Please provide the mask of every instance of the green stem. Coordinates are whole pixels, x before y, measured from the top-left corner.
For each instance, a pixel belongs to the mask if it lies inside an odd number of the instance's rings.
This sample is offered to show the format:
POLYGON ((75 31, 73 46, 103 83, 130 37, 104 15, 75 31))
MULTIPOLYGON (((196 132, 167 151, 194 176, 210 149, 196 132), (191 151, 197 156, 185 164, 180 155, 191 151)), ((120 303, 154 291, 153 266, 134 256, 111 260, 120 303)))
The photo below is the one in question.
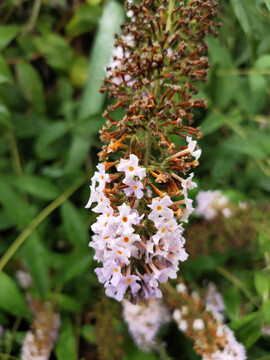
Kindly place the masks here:
POLYGON ((28 22, 23 30, 24 35, 25 34, 32 31, 34 28, 36 24, 40 10, 41 5, 42 1, 43 0, 35 0, 32 11, 30 18, 28 22))
POLYGON ((9 357, 12 349, 12 348, 15 337, 15 335, 18 330, 19 326, 21 322, 21 318, 19 317, 17 317, 14 323, 11 334, 10 341, 10 342, 7 348, 7 354, 9 357))
POLYGON ((11 149, 11 153, 12 161, 14 169, 15 174, 19 177, 22 176, 23 173, 20 158, 19 153, 15 136, 13 132, 11 131, 9 134, 10 143, 11 149))
POLYGON ((24 230, 15 240, 11 245, 3 256, 0 261, 0 271, 2 271, 5 266, 15 253, 41 222, 47 218, 51 213, 63 203, 75 192, 85 183, 89 176, 85 176, 79 180, 45 208, 38 214, 24 230))
POLYGON ((220 274, 232 283, 243 292, 250 301, 254 306, 258 307, 258 302, 255 300, 253 295, 245 285, 242 281, 235 276, 224 268, 222 267, 218 267, 217 270, 219 274, 220 274))
POLYGON ((175 0, 169 0, 168 14, 167 17, 166 31, 170 30, 171 28, 171 22, 172 24, 171 18, 172 12, 174 8, 174 6, 175 0))
POLYGON ((146 133, 145 142, 145 151, 144 162, 144 166, 145 166, 149 165, 150 161, 151 145, 151 129, 148 129, 146 133))

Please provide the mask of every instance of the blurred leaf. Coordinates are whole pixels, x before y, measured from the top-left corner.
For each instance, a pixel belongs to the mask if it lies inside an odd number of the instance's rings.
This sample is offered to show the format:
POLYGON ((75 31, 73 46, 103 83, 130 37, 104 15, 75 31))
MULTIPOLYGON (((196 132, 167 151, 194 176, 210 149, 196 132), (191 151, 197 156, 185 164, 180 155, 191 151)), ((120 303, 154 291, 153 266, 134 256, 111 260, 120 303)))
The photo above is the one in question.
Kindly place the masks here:
POLYGON ((246 138, 242 138, 237 135, 232 135, 228 140, 224 141, 223 145, 225 149, 229 150, 230 152, 234 152, 239 153, 243 155, 247 155, 252 157, 258 159, 265 157, 267 153, 263 144, 258 140, 254 138, 252 139, 248 137, 246 138))
MULTIPOLYGON (((114 40, 114 34, 119 31, 119 26, 124 20, 124 9, 119 3, 114 0, 110 0, 104 10, 98 29, 91 52, 89 67, 89 73, 87 82, 83 93, 81 107, 79 114, 79 118, 86 118, 94 114, 101 112, 105 97, 105 96, 99 93, 99 89, 102 84, 101 78, 105 77, 105 69, 108 65, 111 59, 114 40)), ((69 153, 66 167, 66 171, 70 171, 78 169, 82 164, 86 157, 90 147, 92 139, 88 136, 78 135, 74 137, 69 153)))
POLYGON ((101 80, 105 75, 105 69, 108 65, 112 56, 112 51, 114 43, 114 36, 115 32, 119 32, 119 25, 124 22, 124 9, 119 3, 113 0, 110 0, 108 4, 105 8, 100 22, 91 53, 89 68, 89 76, 83 95, 80 113, 79 114, 80 119, 99 112, 101 109, 105 99, 105 96, 99 93, 99 89, 102 84, 101 80))
POLYGON ((64 317, 63 319, 62 317, 62 323, 60 333, 55 347, 55 351, 57 360, 77 360, 76 351, 76 345, 75 336, 74 336, 72 324, 68 317, 64 317))
POLYGON ((268 323, 270 326, 270 299, 269 299, 265 301, 264 300, 262 307, 265 319, 268 323))
POLYGON ((76 313, 80 312, 82 310, 82 306, 80 302, 76 300, 72 297, 68 295, 64 294, 59 294, 57 297, 57 303, 59 307, 65 311, 73 312, 76 313))
POLYGON ((235 14, 243 30, 246 35, 251 47, 253 54, 255 54, 255 42, 259 37, 261 33, 262 29, 262 24, 258 6, 256 1, 252 0, 230 0, 235 14))
POLYGON ((1 308, 16 316, 23 317, 29 319, 30 313, 26 303, 19 289, 15 283, 8 275, 1 271, 0 274, 0 308, 1 308))
POLYGON ((73 85, 79 88, 82 88, 84 85, 87 79, 88 69, 88 63, 86 58, 84 57, 78 57, 74 62, 71 69, 70 75, 71 81, 73 85))
POLYGON ((15 127, 15 132, 17 137, 20 138, 25 139, 40 135, 43 131, 45 127, 45 119, 41 116, 37 115, 36 113, 26 114, 26 115, 18 113, 13 113, 12 119, 15 127))
POLYGON ((0 26, 0 51, 1 51, 13 40, 20 30, 20 26, 16 25, 9 25, 8 24, 0 26))
POLYGON ((1 211, 0 209, 0 231, 3 231, 10 228, 14 226, 15 224, 14 220, 11 219, 8 215, 6 211, 2 209, 1 211))
POLYGON ((204 120, 201 126, 201 131, 204 136, 211 134, 220 128, 223 124, 223 119, 221 115, 217 113, 210 113, 204 120))
POLYGON ((96 342, 95 329, 94 325, 86 325, 82 327, 81 330, 82 337, 91 344, 95 344, 96 342))
POLYGON ((11 116, 10 112, 7 107, 3 104, 0 103, 0 125, 3 125, 5 128, 12 129, 13 126, 11 122, 11 116))
POLYGON ((72 49, 68 43, 64 38, 59 35, 51 33, 39 38, 34 39, 35 44, 40 52, 41 52, 51 67, 57 70, 68 71, 71 67, 74 58, 74 54, 72 49))
POLYGON ((254 68, 260 70, 266 70, 270 69, 270 55, 266 54, 262 55, 255 61, 254 68))
POLYGON ((43 85, 39 75, 35 68, 29 63, 25 64, 17 64, 16 69, 19 85, 25 98, 32 104, 35 110, 39 113, 45 113, 45 106, 43 89, 43 85))
POLYGON ((13 77, 10 69, 5 60, 3 56, 0 55, 0 83, 9 83, 13 82, 13 77))
POLYGON ((270 0, 264 0, 265 3, 270 13, 270 0))
POLYGON ((54 122, 54 123, 47 126, 42 133, 38 138, 36 144, 36 150, 39 156, 41 157, 45 156, 46 159, 46 151, 48 151, 50 145, 57 140, 65 135, 68 131, 68 127, 66 123, 65 122, 57 121, 59 122, 54 122))
POLYGON ((85 252, 85 250, 79 252, 78 251, 70 254, 66 254, 64 259, 63 260, 64 263, 60 271, 56 273, 54 279, 53 278, 54 285, 61 283, 65 283, 68 282, 87 270, 87 268, 90 268, 90 265, 93 261, 89 250, 89 254, 85 252))
POLYGON ((252 108, 255 113, 261 111, 263 108, 265 104, 267 97, 267 81, 264 75, 258 75, 250 74, 249 77, 249 82, 251 94, 251 98, 252 108))
POLYGON ((232 286, 227 290, 226 290, 223 297, 225 304, 226 310, 226 314, 230 320, 234 320, 238 318, 239 314, 240 307, 241 303, 241 298, 240 293, 237 287, 233 286, 232 286))
POLYGON ((49 271, 47 262, 45 249, 43 244, 37 232, 33 232, 28 238, 25 242, 21 250, 24 258, 27 262, 28 268, 34 283, 34 287, 38 292, 40 297, 44 299, 46 298, 49 288, 49 271))
POLYGON ((254 275, 254 282, 257 293, 263 298, 267 297, 267 296, 269 292, 270 280, 266 273, 265 273, 261 271, 256 271, 254 275))
POLYGON ((62 205, 61 210, 61 215, 64 226, 65 232, 70 242, 76 246, 81 246, 86 247, 89 241, 87 232, 85 226, 84 221, 83 221, 79 212, 75 207, 70 201, 67 201, 62 205))
POLYGON ((264 324, 264 317, 262 312, 258 311, 247 315, 244 317, 236 320, 231 323, 230 322, 230 327, 232 330, 237 332, 237 337, 239 341, 243 343, 247 348, 254 344, 260 336, 263 324, 264 324))
POLYGON ((81 5, 75 12, 73 16, 67 24, 66 27, 66 31, 68 35, 77 36, 86 32, 88 32, 92 30, 98 23, 99 19, 101 15, 101 8, 98 6, 81 5))
POLYGON ((33 215, 33 211, 32 210, 27 203, 25 203, 21 196, 17 193, 5 182, 0 179, 0 201, 6 210, 7 213, 10 218, 15 221, 19 229, 22 229, 22 227, 27 226, 31 219, 33 215))
POLYGON ((261 255, 264 256, 265 253, 270 252, 270 239, 269 235, 265 232, 261 231, 259 234, 258 239, 259 250, 261 255))
POLYGON ((29 194, 44 200, 54 200, 58 195, 59 197, 59 191, 56 186, 52 184, 50 180, 43 177, 32 175, 24 175, 18 179, 14 182, 14 185, 21 190, 24 191, 29 194))

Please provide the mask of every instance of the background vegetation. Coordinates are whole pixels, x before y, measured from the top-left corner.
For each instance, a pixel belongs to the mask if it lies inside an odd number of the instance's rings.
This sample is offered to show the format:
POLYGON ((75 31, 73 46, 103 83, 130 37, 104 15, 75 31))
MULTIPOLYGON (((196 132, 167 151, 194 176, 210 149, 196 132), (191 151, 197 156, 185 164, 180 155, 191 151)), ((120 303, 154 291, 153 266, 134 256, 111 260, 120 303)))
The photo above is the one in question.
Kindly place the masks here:
MULTIPOLYGON (((0 254, 0 324, 4 327, 0 359, 18 359, 25 334, 31 323, 31 314, 25 298, 25 293, 19 286, 16 274, 19 269, 28 270, 34 282, 28 292, 43 301, 47 300, 56 304, 61 315, 62 325, 59 338, 52 359, 62 360, 89 359, 158 359, 165 356, 155 352, 145 355, 138 350, 126 333, 126 326, 121 319, 121 306, 114 301, 104 298, 104 288, 99 285, 93 270, 96 266, 92 252, 88 247, 90 236, 88 230, 94 219, 92 213, 83 209, 89 197, 89 179, 98 160, 97 154, 101 147, 98 132, 104 121, 101 115, 107 101, 98 91, 106 66, 109 62, 114 41, 113 35, 125 18, 123 2, 95 0, 2 0, 0 6, 0 254)), ((240 340, 249 347, 249 359, 269 359, 270 345, 261 335, 262 328, 266 323, 270 324, 270 232, 269 228, 270 156, 270 0, 221 0, 219 20, 223 23, 219 38, 208 40, 211 65, 207 84, 200 86, 200 95, 208 101, 208 110, 196 113, 196 122, 201 125, 204 138, 199 142, 203 151, 196 177, 199 189, 220 189, 229 196, 232 202, 245 201, 251 205, 246 219, 221 220, 211 225, 218 228, 209 243, 209 226, 194 218, 186 237, 191 243, 193 259, 182 265, 182 274, 187 282, 202 288, 203 279, 215 280, 224 296, 227 317, 240 340), (198 236, 205 245, 203 251, 196 250, 198 236), (240 234, 244 241, 234 250, 240 234)), ((181 359, 197 359, 192 347, 176 329, 171 327, 162 335, 169 345, 169 355, 175 357, 181 343, 181 359)))

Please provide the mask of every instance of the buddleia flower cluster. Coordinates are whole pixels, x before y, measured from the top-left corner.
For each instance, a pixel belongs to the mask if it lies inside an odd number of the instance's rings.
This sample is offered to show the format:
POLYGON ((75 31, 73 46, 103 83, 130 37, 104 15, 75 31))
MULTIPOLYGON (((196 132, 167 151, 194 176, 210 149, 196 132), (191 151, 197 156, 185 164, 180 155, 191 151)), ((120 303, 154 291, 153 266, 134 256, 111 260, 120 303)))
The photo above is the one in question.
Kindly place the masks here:
POLYGON ((170 278, 176 278, 180 262, 185 261, 188 256, 184 248, 185 242, 182 223, 188 222, 188 218, 193 209, 192 202, 187 192, 197 186, 193 181, 194 172, 187 174, 197 166, 201 151, 196 144, 201 135, 200 129, 193 126, 193 109, 199 107, 206 108, 204 99, 192 99, 198 92, 195 83, 199 81, 205 82, 209 65, 207 55, 207 45, 204 40, 205 36, 210 33, 217 35, 215 28, 219 26, 210 19, 216 15, 217 4, 214 0, 201 1, 145 0, 126 3, 127 10, 133 13, 132 21, 121 26, 121 35, 116 35, 115 55, 101 90, 117 100, 103 114, 107 121, 100 133, 101 140, 104 144, 99 154, 100 162, 92 179, 90 198, 86 207, 96 206, 91 210, 99 214, 96 221, 92 226, 93 236, 90 246, 95 250, 95 259, 103 265, 95 270, 100 282, 104 284, 107 295, 121 301, 124 297, 133 302, 143 299, 160 298, 162 294, 158 286, 170 278), (119 121, 119 110, 125 113, 119 121))
POLYGON ((170 321, 170 317, 168 309, 164 306, 160 300, 152 299, 145 302, 141 302, 135 305, 124 299, 122 303, 123 307, 123 316, 128 326, 129 331, 134 341, 141 350, 147 352, 157 347, 156 336, 161 326, 169 322, 170 321))
POLYGON ((179 295, 175 297, 173 302, 174 307, 173 318, 181 332, 182 332, 195 343, 194 349, 202 358, 202 360, 247 360, 246 351, 243 345, 237 341, 233 332, 224 322, 224 313, 225 307, 221 295, 217 290, 215 284, 209 284, 206 298, 205 299, 198 293, 194 291, 190 293, 185 285, 181 282, 176 289, 179 295))

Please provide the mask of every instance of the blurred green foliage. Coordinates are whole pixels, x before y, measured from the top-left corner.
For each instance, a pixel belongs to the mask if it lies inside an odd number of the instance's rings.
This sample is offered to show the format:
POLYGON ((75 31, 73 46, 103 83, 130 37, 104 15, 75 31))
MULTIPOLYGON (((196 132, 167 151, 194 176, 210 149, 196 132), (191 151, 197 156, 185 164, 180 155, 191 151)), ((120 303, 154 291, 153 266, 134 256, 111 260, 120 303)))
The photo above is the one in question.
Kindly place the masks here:
MULTIPOLYGON (((56 359, 90 359, 102 342, 93 335, 93 325, 85 320, 87 312, 94 311, 103 294, 93 271, 95 267, 92 251, 88 247, 89 238, 88 229, 94 218, 84 207, 89 195, 88 182, 97 160, 97 153, 101 146, 97 133, 104 121, 101 116, 106 100, 98 90, 111 56, 115 33, 124 19, 123 2, 94 0, 22 0, 2 0, 0 7, 0 257, 0 295, 0 322, 6 330, 2 349, 18 357, 23 336, 28 328, 31 316, 15 276, 17 270, 27 268, 33 279, 32 294, 44 300, 56 298, 63 324, 54 355, 56 359), (13 325, 19 319, 23 319, 17 330, 13 325)), ((198 97, 204 97, 208 102, 208 110, 195 113, 197 123, 201 125, 204 138, 199 142, 203 152, 196 175, 199 189, 222 189, 234 200, 269 200, 270 184, 270 6, 269 0, 223 0, 220 5, 220 20, 224 24, 218 39, 208 38, 211 67, 207 84, 201 85, 198 97)), ((249 263, 243 262, 241 250, 235 257, 227 256, 220 261, 210 253, 204 260, 186 264, 188 274, 200 272, 200 279, 207 276, 219 282, 224 291, 227 315, 240 339, 250 348, 249 360, 269 355, 269 346, 262 340, 253 345, 260 336, 265 319, 270 325, 269 284, 269 230, 262 227, 259 231, 257 252, 249 256, 249 263), (246 317, 241 305, 246 299, 243 287, 256 299, 255 305, 250 302, 247 306, 246 317), (230 275, 218 271, 218 266, 230 266, 230 275)), ((158 359, 161 355, 156 353, 144 355, 133 346, 130 339, 124 340, 126 329, 116 321, 115 330, 119 338, 118 344, 125 340, 123 359, 158 359)), ((168 342, 173 356, 176 342, 183 342, 183 358, 198 359, 189 347, 172 328, 174 334, 168 342)), ((106 359, 115 359, 114 355, 106 355, 106 359)), ((189 281, 198 281, 195 274, 189 281)), ((106 299, 107 306, 112 302, 106 299)), ((97 336, 105 335, 100 331, 97 336)))

